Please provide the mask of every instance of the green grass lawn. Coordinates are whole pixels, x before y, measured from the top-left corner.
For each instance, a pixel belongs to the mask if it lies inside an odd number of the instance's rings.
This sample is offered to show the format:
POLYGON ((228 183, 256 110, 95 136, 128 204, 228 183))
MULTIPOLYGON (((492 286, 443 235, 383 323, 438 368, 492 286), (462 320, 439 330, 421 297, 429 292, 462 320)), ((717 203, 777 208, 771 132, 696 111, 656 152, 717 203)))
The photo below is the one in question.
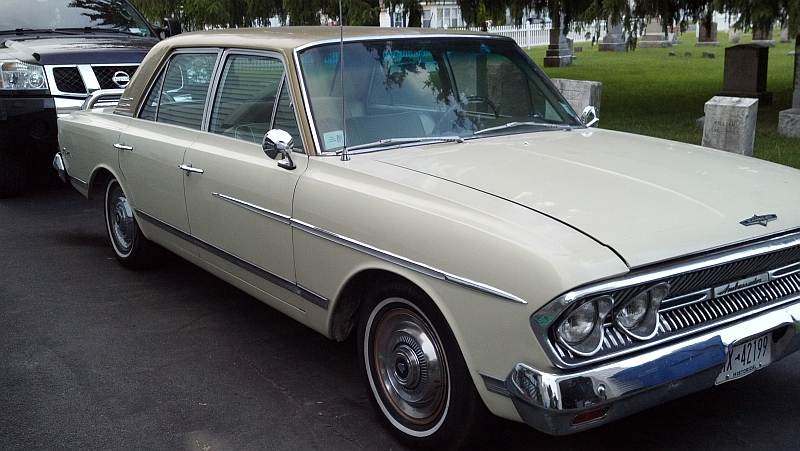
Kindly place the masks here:
MULTIPOLYGON (((696 38, 693 31, 680 35, 681 45, 669 48, 639 48, 631 52, 600 52, 589 43, 575 44, 583 47, 571 67, 543 68, 550 77, 602 81, 601 121, 600 127, 698 144, 702 141, 702 129, 696 126, 696 120, 704 115, 704 104, 722 89, 725 47, 729 46, 727 33, 719 32, 720 47, 695 47, 696 38), (716 53, 715 59, 700 57, 704 51, 716 53), (683 56, 687 52, 693 52, 691 57, 683 56), (670 51, 678 55, 669 57, 670 51)), ((793 88, 794 56, 788 55, 795 44, 779 44, 770 49, 767 88, 773 95, 772 105, 759 107, 754 152, 757 157, 800 169, 800 139, 783 137, 778 134, 778 117, 780 111, 790 108, 793 88)), ((537 64, 543 66, 545 47, 532 49, 528 52, 537 64)), ((750 35, 743 35, 742 43, 750 42, 750 35)), ((777 42, 778 30, 774 33, 777 42)))

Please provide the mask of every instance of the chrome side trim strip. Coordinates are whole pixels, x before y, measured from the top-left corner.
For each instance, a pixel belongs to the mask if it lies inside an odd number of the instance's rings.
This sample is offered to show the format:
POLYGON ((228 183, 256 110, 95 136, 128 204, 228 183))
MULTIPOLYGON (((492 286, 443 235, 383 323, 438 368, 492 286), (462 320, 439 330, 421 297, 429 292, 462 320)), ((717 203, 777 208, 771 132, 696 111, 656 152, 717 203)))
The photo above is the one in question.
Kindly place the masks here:
MULTIPOLYGON (((258 206, 220 193, 213 193, 213 196, 268 218, 282 223, 304 232, 388 262, 422 274, 476 291, 521 304, 528 304, 525 300, 514 295, 488 285, 455 275, 357 241, 334 233, 258 206)), ((137 209, 136 212, 149 222, 174 234, 269 281, 299 295, 324 309, 328 308, 330 301, 322 296, 305 289, 294 283, 282 278, 192 236, 158 220, 137 209)))
POLYGON ((240 258, 205 241, 197 238, 170 225, 165 223, 146 213, 136 208, 137 215, 153 225, 175 236, 199 247, 267 281, 295 294, 325 310, 329 308, 330 304, 329 300, 315 293, 305 289, 293 282, 240 258))
POLYGON ((258 214, 287 225, 291 224, 291 218, 285 215, 280 214, 264 208, 220 193, 212 193, 213 196, 241 207, 258 214))
POLYGON ((503 396, 507 397, 512 398, 512 395, 506 387, 505 385, 505 381, 483 373, 479 373, 482 378, 484 382, 485 388, 490 392, 503 396))
POLYGON ((374 247, 297 220, 292 219, 291 223, 293 227, 310 234, 388 262, 422 274, 452 283, 463 287, 522 304, 528 304, 525 300, 514 295, 490 286, 451 274, 446 272, 374 247))

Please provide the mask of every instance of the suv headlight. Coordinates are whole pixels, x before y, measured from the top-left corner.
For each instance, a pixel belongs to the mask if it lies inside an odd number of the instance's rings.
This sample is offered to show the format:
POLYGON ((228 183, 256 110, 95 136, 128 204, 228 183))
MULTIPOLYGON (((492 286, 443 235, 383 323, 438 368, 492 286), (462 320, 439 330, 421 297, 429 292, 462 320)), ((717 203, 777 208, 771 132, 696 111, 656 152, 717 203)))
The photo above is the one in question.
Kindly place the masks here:
POLYGON ((0 89, 5 90, 42 90, 48 88, 47 82, 43 67, 38 65, 26 63, 18 60, 0 60, 0 89))

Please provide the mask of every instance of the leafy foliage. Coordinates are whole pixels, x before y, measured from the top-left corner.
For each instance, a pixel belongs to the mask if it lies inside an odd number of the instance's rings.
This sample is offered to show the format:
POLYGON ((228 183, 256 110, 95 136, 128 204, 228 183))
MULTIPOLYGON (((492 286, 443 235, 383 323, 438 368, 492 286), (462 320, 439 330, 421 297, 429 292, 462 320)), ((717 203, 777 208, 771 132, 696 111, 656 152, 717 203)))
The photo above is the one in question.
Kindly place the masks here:
MULTIPOLYGON (((690 22, 707 20, 714 11, 740 16, 737 27, 743 29, 754 27, 764 29, 776 22, 788 27, 792 34, 800 33, 800 0, 537 0, 457 0, 464 20, 471 25, 482 24, 489 18, 500 24, 509 10, 514 21, 519 24, 527 11, 549 16, 555 25, 568 29, 578 23, 587 23, 598 20, 621 24, 633 37, 637 36, 645 22, 654 19, 660 20, 665 30, 669 27, 684 29, 690 22)), ((186 29, 200 29, 208 27, 244 27, 264 24, 272 17, 288 18, 291 25, 319 25, 322 14, 339 19, 339 0, 131 0, 152 21, 157 22, 166 17, 178 17, 186 29)), ((378 25, 381 7, 402 6, 409 14, 408 26, 422 26, 422 11, 421 0, 342 0, 342 12, 344 25, 378 25)))

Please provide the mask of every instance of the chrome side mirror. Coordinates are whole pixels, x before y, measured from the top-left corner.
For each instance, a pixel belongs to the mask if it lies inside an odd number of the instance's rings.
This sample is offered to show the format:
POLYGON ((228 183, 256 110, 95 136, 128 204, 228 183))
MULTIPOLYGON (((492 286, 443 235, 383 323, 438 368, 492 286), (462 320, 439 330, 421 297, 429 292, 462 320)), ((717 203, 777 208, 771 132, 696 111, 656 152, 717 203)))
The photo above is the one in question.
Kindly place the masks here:
POLYGON ((581 120, 586 127, 591 127, 598 123, 600 119, 597 110, 594 106, 587 106, 583 111, 581 116, 581 120))
POLYGON ((262 143, 262 147, 266 155, 273 160, 288 160, 286 161, 280 161, 277 165, 283 168, 291 170, 295 169, 296 167, 291 158, 291 154, 293 150, 293 141, 291 135, 286 131, 278 129, 272 129, 265 134, 262 143))

